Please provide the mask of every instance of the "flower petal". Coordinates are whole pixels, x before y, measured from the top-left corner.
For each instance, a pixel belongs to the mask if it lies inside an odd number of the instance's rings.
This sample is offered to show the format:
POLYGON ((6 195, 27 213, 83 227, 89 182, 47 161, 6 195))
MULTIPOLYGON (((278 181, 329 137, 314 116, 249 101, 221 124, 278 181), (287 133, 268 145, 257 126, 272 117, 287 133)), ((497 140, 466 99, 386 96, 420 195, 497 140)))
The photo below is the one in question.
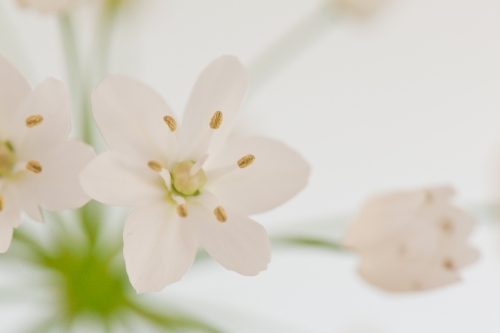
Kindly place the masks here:
POLYGON ((156 92, 141 82, 123 75, 109 75, 101 82, 92 95, 93 115, 109 149, 119 152, 125 155, 138 158, 146 162, 153 160, 158 160, 163 163, 173 154, 176 146, 175 137, 163 119, 166 115, 173 117, 170 108, 156 92))
POLYGON ((151 204, 134 208, 126 220, 124 232, 124 254, 127 272, 131 282, 138 293, 160 291, 166 286, 181 279, 193 262, 196 254, 197 245, 191 225, 177 215, 172 206, 163 201, 157 201, 151 204))
POLYGON ((135 206, 160 198, 165 197, 165 193, 164 184, 159 174, 148 168, 147 163, 141 164, 119 153, 109 151, 101 154, 88 165, 83 171, 80 176, 82 186, 85 192, 94 199, 104 203, 112 205, 135 206))
POLYGON ((1 188, 0 193, 3 198, 3 208, 0 214, 0 253, 5 253, 8 249, 11 243, 13 233, 13 229, 18 227, 21 222, 21 211, 19 199, 17 192, 15 188, 11 182, 5 182, 1 188))
POLYGON ((32 218, 40 221, 41 215, 36 215, 36 211, 38 205, 42 205, 51 210, 57 211, 77 208, 82 206, 90 200, 81 187, 79 179, 79 175, 83 169, 95 156, 93 149, 88 145, 76 140, 70 140, 54 149, 44 152, 39 152, 36 158, 42 167, 42 172, 36 174, 29 171, 23 171, 23 175, 15 182, 19 189, 23 207, 32 218))
POLYGON ((0 213, 0 253, 5 253, 9 248, 12 240, 13 232, 14 229, 11 224, 11 221, 7 220, 1 216, 2 214, 0 213))
POLYGON ((421 224, 422 222, 415 214, 425 201, 425 191, 409 191, 407 192, 398 192, 391 194, 376 196, 371 200, 362 208, 361 212, 354 222, 350 225, 343 242, 348 247, 359 249, 367 248, 383 244, 397 234, 404 228, 408 226, 421 224))
MULTIPOLYGON (((178 134, 179 144, 182 151, 187 153, 201 141, 206 133, 210 130, 209 124, 212 117, 216 111, 221 111, 223 115, 223 120, 221 126, 213 134, 209 152, 214 151, 224 143, 228 136, 233 126, 237 112, 241 106, 246 95, 248 87, 248 79, 244 67, 236 57, 232 56, 223 56, 210 63, 206 69, 201 73, 194 87, 185 110, 183 122, 178 134)), ((199 156, 188 156, 196 160, 206 153, 201 151, 199 156)))
POLYGON ((441 265, 435 265, 431 264, 427 261, 417 261, 407 260, 398 262, 387 260, 369 260, 363 258, 358 271, 361 276, 367 281, 385 290, 398 292, 405 291, 419 291, 438 287, 460 281, 457 271, 444 269, 441 265))
POLYGON ((0 136, 0 140, 7 139, 6 135, 10 132, 14 119, 27 96, 32 92, 31 86, 22 74, 4 57, 0 55, 0 136))
POLYGON ((238 168, 212 183, 207 184, 207 188, 217 196, 221 204, 244 215, 255 214, 269 210, 287 201, 305 187, 310 171, 310 166, 299 154, 285 145, 275 140, 255 137, 256 138, 238 139, 230 140, 218 153, 210 157, 206 163, 207 178, 209 182, 211 171, 224 166, 235 165, 239 159, 246 155, 251 154, 255 156, 255 161, 250 165, 242 169, 238 168))
POLYGON ((69 96, 63 83, 53 78, 48 78, 36 87, 34 91, 27 99, 21 110, 17 116, 11 129, 12 131, 10 136, 15 148, 16 148, 18 157, 23 158, 27 156, 31 158, 36 158, 39 154, 43 154, 46 150, 63 143, 67 140, 71 127, 70 115, 71 111, 69 96), (26 124, 28 117, 37 116, 41 116, 41 122, 29 129, 26 124))
POLYGON ((219 222, 212 211, 203 205, 195 203, 189 203, 188 208, 189 214, 187 219, 193 223, 198 243, 215 259, 225 268, 247 276, 253 276, 266 269, 271 259, 271 245, 266 231, 264 227, 251 219, 232 210, 227 210, 227 220, 224 222, 219 222))

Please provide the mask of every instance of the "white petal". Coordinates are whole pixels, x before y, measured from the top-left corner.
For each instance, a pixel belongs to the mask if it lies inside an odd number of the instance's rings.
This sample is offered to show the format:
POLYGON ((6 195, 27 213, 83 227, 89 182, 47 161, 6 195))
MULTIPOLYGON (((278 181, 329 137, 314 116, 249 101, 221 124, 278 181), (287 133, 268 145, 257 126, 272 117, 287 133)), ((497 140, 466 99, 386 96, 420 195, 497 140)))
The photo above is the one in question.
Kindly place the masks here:
POLYGON ((432 201, 444 202, 448 201, 454 196, 456 192, 454 188, 450 186, 438 186, 440 187, 436 187, 428 189, 427 192, 431 195, 432 201))
POLYGON ((210 171, 228 165, 236 165, 237 161, 244 156, 251 154, 255 156, 255 162, 243 169, 237 169, 213 183, 208 182, 206 187, 216 194, 222 205, 245 215, 255 214, 269 210, 287 201, 305 187, 310 171, 310 167, 304 159, 296 152, 280 142, 264 138, 250 138, 246 139, 233 139, 220 149, 219 153, 208 159, 206 163, 207 177, 210 182, 210 171))
POLYGON ((441 266, 434 265, 427 262, 406 260, 401 262, 387 261, 370 261, 362 259, 362 264, 358 270, 361 276, 369 282, 383 289, 390 291, 419 291, 438 287, 456 282, 460 280, 459 274, 455 271, 445 269, 441 266))
POLYGON ((166 191, 163 181, 159 174, 150 169, 146 163, 140 164, 133 160, 119 153, 109 151, 100 155, 90 163, 83 171, 80 177, 82 186, 86 193, 94 199, 104 203, 112 205, 135 206, 160 198, 165 197, 166 191))
POLYGON ((76 140, 70 140, 54 149, 44 152, 40 152, 37 161, 42 165, 42 172, 36 174, 29 171, 24 171, 22 176, 15 182, 19 189, 23 207, 32 218, 39 220, 41 216, 36 217, 36 206, 41 205, 50 210, 58 211, 68 209, 74 209, 82 206, 90 200, 81 187, 79 177, 79 175, 83 169, 95 156, 93 149, 88 145, 76 140))
POLYGON ((462 268, 478 261, 480 254, 476 249, 471 247, 466 244, 462 244, 462 246, 455 248, 452 253, 451 257, 454 263, 458 269, 462 268))
POLYGON ((151 160, 158 160, 163 163, 173 154, 176 145, 175 137, 163 119, 164 116, 172 116, 171 110, 161 97, 153 90, 144 84, 138 81, 123 75, 110 75, 103 80, 92 94, 92 101, 94 118, 102 134, 109 149, 119 152, 131 157, 136 157, 146 163, 151 160))
POLYGON ((131 282, 138 293, 162 290, 166 286, 181 279, 193 262, 196 254, 197 245, 191 224, 177 215, 173 207, 165 202, 158 201, 152 204, 134 208, 126 221, 124 232, 124 254, 127 272, 131 282))
POLYGON ((11 182, 5 182, 3 186, 0 190, 0 193, 3 197, 4 205, 3 209, 0 213, 0 253, 5 253, 8 249, 10 245, 12 239, 13 229, 18 227, 21 222, 21 211, 18 194, 14 186, 11 182))
POLYGON ((271 245, 266 230, 261 225, 247 217, 230 210, 226 209, 227 217, 227 221, 223 222, 219 222, 212 211, 205 206, 191 202, 188 206, 189 213, 188 218, 195 227, 195 231, 198 242, 205 250, 225 268, 247 276, 253 276, 266 269, 271 259, 271 245))
POLYGON ((418 210, 423 204, 425 200, 425 191, 412 191, 410 192, 399 192, 392 194, 377 196, 370 200, 362 209, 359 215, 352 224, 347 231, 344 240, 344 244, 349 247, 359 249, 371 247, 385 242, 409 225, 421 223, 416 214, 418 210))
POLYGON ((10 132, 14 119, 27 96, 32 92, 31 86, 21 73, 4 57, 0 55, 0 136, 0 140, 6 139, 6 135, 10 132))
MULTIPOLYGON (((213 115, 217 110, 223 112, 223 119, 221 127, 215 131, 209 152, 216 150, 225 141, 233 126, 237 112, 241 106, 248 89, 248 80, 245 69, 238 59, 232 56, 223 56, 211 62, 208 66, 200 75, 194 87, 185 110, 183 122, 178 134, 179 142, 182 151, 186 153, 201 140, 210 127, 208 126, 213 115)), ((196 160, 207 152, 200 152, 200 156, 191 156, 196 160)))
POLYGON ((12 226, 10 221, 3 218, 1 212, 0 215, 0 253, 5 253, 9 248, 12 240, 13 232, 14 228, 12 226))
POLYGON ((43 155, 47 150, 65 142, 67 139, 71 129, 70 115, 71 111, 69 97, 65 87, 63 83, 53 78, 48 78, 35 88, 34 92, 29 96, 18 115, 12 128, 13 133, 11 135, 14 146, 16 148, 18 157, 23 158, 29 156, 30 158, 37 159, 39 155, 43 155), (43 117, 43 121, 39 124, 31 128, 26 127, 26 118, 35 115, 39 115, 43 117))

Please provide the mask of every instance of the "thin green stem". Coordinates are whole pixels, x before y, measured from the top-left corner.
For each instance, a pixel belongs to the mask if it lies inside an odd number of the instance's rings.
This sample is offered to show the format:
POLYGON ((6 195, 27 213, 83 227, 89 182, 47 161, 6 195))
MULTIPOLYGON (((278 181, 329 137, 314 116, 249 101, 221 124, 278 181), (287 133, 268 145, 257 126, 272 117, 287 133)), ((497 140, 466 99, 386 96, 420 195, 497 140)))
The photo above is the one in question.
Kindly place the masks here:
POLYGON ((307 17, 278 39, 247 66, 250 80, 250 88, 249 99, 258 92, 270 79, 311 46, 332 27, 339 17, 334 11, 333 6, 328 2, 321 6, 307 17))
POLYGON ((53 332, 56 327, 60 325, 60 321, 62 318, 58 316, 56 316, 48 318, 40 323, 37 324, 30 329, 25 332, 27 333, 46 333, 53 332))
POLYGON ((223 333, 221 331, 212 327, 205 323, 193 318, 179 315, 169 315, 156 312, 145 308, 134 302, 135 301, 128 300, 127 306, 131 310, 136 314, 153 323, 164 328, 174 329, 178 330, 179 329, 194 329, 199 330, 210 333, 223 333))
POLYGON ((296 236, 286 237, 272 239, 272 243, 277 245, 300 246, 311 247, 315 247, 329 250, 340 251, 348 251, 348 249, 344 247, 341 243, 317 238, 310 237, 296 236))
MULTIPOLYGON (((94 145, 93 134, 93 121, 91 113, 90 97, 90 93, 89 89, 85 83, 82 75, 78 49, 78 45, 73 22, 71 15, 66 13, 59 16, 59 21, 62 37, 63 46, 66 60, 66 69, 71 93, 74 103, 77 107, 81 122, 80 134, 83 140, 90 145, 94 145)), ((95 203, 90 203, 79 210, 80 218, 91 245, 95 243, 97 237, 99 224, 95 221, 99 220, 99 211, 95 203)))

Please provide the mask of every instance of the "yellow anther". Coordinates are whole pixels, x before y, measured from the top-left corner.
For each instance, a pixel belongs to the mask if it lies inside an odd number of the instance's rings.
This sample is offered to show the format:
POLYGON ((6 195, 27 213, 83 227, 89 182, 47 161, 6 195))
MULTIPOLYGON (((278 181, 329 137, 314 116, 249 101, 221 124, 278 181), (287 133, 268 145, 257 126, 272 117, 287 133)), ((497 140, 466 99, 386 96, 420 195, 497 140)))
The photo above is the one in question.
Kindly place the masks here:
POLYGON ((153 160, 151 161, 149 161, 148 164, 149 168, 156 172, 160 172, 162 170, 162 166, 160 162, 153 160))
POLYGON ((238 166, 241 168, 245 168, 252 164, 254 162, 255 158, 255 156, 251 154, 250 154, 240 158, 237 162, 238 166))
POLYGON ((163 119, 164 121, 168 126, 173 133, 176 130, 177 126, 177 124, 174 118, 170 116, 164 116, 163 119))
POLYGON ((454 262, 450 259, 446 259, 443 261, 443 265, 446 269, 450 270, 454 270, 455 268, 455 266, 454 262))
POLYGON ((177 214, 181 217, 187 217, 188 215, 188 210, 186 205, 185 204, 181 204, 177 206, 176 211, 177 209, 177 214))
POLYGON ((38 125, 43 122, 43 117, 40 115, 33 115, 29 117, 27 117, 25 123, 26 121, 26 126, 29 128, 31 128, 38 125))
POLYGON ((2 212, 4 207, 4 199, 3 195, 0 194, 0 212, 2 212))
POLYGON ((216 111, 213 115, 210 122, 210 127, 213 129, 217 129, 220 127, 223 120, 223 115, 221 111, 216 111))
POLYGON ((218 206, 214 211, 214 214, 219 222, 226 222, 227 218, 227 215, 225 210, 222 206, 218 206))
POLYGON ((34 173, 38 174, 38 173, 42 172, 42 167, 40 163, 36 161, 32 160, 29 160, 26 165, 26 169, 33 172, 34 173))

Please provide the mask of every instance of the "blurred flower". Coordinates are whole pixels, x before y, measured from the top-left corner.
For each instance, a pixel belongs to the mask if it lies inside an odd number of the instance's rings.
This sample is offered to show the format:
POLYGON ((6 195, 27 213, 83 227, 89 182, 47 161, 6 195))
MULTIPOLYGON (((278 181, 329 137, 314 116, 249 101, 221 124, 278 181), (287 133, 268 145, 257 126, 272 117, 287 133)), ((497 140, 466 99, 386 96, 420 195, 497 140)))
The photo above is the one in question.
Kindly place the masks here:
POLYGON ((19 71, 4 58, 0 56, 0 252, 4 252, 9 248, 14 228, 18 227, 21 221, 21 211, 25 212, 32 218, 38 221, 44 221, 39 206, 55 211, 76 208, 85 204, 89 199, 79 186, 78 175, 86 164, 94 157, 93 149, 85 144, 75 140, 68 140, 70 129, 70 105, 66 91, 62 83, 52 78, 46 79, 33 91, 29 84, 19 71))
POLYGON ((376 197, 366 205, 360 215, 348 231, 344 244, 358 251, 361 258, 360 275, 369 282, 389 291, 415 291, 443 286, 460 280, 459 269, 477 260, 478 252, 465 243, 473 228, 474 222, 473 218, 463 211, 451 205, 450 199, 454 192, 450 187, 441 187, 431 189, 397 193, 376 197))
POLYGON ((68 10, 82 0, 16 0, 19 5, 26 8, 31 7, 42 13, 57 12, 64 12, 68 10))
POLYGON ((365 16, 373 14, 383 6, 388 3, 389 0, 331 0, 334 5, 340 8, 361 16, 365 16))
POLYGON ((236 114, 242 103, 248 88, 247 76, 242 65, 235 57, 225 56, 214 60, 199 77, 187 106, 182 125, 178 126, 170 109, 158 94, 142 83, 122 75, 107 76, 92 95, 94 116, 110 150, 102 154, 85 169, 81 177, 84 188, 90 196, 104 203, 118 205, 135 206, 126 221, 124 233, 124 253, 127 271, 132 284, 138 292, 158 291, 181 278, 193 263, 198 243, 224 267, 244 275, 255 275, 266 269, 271 257, 270 243, 265 228, 246 216, 270 210, 288 200, 306 185, 310 167, 296 152, 279 142, 264 138, 228 139, 236 114))

